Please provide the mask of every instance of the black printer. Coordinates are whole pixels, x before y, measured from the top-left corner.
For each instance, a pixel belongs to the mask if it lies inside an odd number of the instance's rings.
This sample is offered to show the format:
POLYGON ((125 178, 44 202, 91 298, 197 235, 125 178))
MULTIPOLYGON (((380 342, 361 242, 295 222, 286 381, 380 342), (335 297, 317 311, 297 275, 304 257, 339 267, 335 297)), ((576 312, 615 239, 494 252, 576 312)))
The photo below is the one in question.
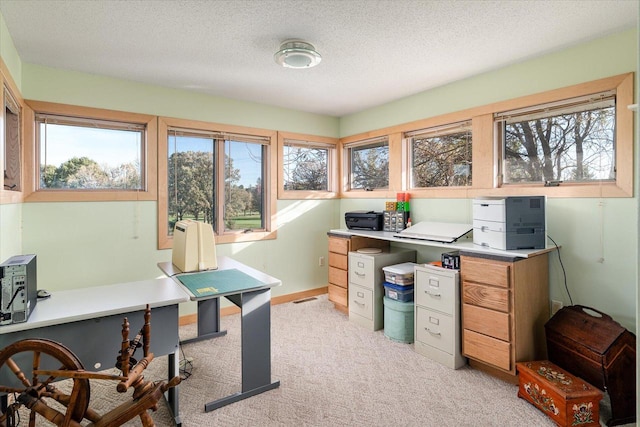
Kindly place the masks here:
POLYGON ((383 229, 383 212, 366 211, 363 210, 359 211, 345 212, 345 222, 348 229, 380 231, 383 229))

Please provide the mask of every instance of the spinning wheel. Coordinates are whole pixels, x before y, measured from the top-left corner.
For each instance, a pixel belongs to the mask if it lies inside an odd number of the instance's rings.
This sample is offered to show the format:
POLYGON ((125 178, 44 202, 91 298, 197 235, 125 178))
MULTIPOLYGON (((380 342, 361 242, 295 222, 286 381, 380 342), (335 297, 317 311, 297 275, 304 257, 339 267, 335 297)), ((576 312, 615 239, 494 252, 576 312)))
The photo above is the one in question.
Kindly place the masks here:
POLYGON ((14 424, 17 407, 21 404, 31 409, 29 420, 29 426, 35 426, 37 413, 33 407, 41 400, 50 410, 58 413, 52 415, 68 426, 71 420, 78 422, 82 420, 89 404, 90 396, 89 380, 85 378, 74 378, 72 390, 69 394, 60 391, 53 386, 52 382, 62 379, 52 375, 44 375, 38 372, 43 366, 53 366, 60 370, 67 371, 80 371, 84 369, 81 363, 73 353, 65 347, 53 341, 42 339, 26 339, 14 343, 8 346, 0 352, 0 369, 9 369, 15 377, 16 386, 8 386, 0 385, 0 392, 17 394, 16 402, 10 405, 0 418, 0 425, 10 425, 14 424), (62 413, 45 402, 50 400, 58 402, 66 409, 66 413, 62 413))
POLYGON ((26 339, 13 343, 0 351, 0 372, 2 378, 8 378, 7 384, 0 385, 0 394, 12 394, 15 400, 6 406, 6 398, 1 408, 0 427, 13 427, 20 423, 18 410, 22 405, 29 410, 29 427, 40 425, 37 418, 43 418, 60 427, 81 427, 80 421, 86 419, 92 422, 86 427, 116 427, 138 416, 144 427, 151 427, 155 425, 147 410, 157 410, 157 401, 162 398, 164 392, 180 383, 180 377, 174 377, 169 381, 149 382, 144 379, 143 373, 154 357, 150 351, 150 309, 147 305, 144 316, 145 324, 133 340, 129 340, 129 321, 125 318, 122 327, 122 345, 115 365, 122 371, 122 375, 115 375, 85 371, 83 365, 74 353, 62 344, 46 339, 26 339), (132 399, 102 415, 89 407, 90 397, 90 379, 119 381, 115 389, 121 394, 133 387, 132 399), (55 388, 54 383, 61 380, 72 380, 71 391, 66 391, 68 387, 55 388), (138 362, 132 357, 138 347, 143 347, 144 357, 138 362))

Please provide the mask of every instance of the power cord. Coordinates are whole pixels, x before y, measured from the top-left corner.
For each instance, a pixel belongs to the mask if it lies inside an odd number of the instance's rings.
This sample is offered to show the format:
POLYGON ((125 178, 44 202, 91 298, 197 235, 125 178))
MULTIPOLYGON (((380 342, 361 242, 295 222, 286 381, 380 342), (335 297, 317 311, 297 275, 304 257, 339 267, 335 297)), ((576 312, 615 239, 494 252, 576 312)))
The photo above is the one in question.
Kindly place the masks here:
POLYGON ((566 271, 561 258, 561 253, 560 248, 554 240, 548 235, 547 236, 552 242, 555 246, 558 254, 558 258, 563 272, 564 280, 564 285, 571 304, 572 305, 573 305, 573 301, 568 287, 566 271))
POLYGON ((188 357, 185 355, 183 347, 181 345, 180 350, 181 354, 181 358, 179 364, 179 370, 182 382, 183 381, 187 380, 192 374, 193 367, 192 358, 188 357))

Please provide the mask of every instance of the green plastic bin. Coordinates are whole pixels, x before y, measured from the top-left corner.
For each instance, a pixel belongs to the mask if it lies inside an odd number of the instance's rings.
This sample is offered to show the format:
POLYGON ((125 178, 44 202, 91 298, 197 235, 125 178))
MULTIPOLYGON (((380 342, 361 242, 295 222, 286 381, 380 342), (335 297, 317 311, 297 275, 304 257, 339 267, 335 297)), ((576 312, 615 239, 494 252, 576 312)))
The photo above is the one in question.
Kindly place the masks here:
POLYGON ((383 296, 384 312, 384 335, 393 341, 405 343, 414 343, 414 302, 404 302, 391 299, 383 296))

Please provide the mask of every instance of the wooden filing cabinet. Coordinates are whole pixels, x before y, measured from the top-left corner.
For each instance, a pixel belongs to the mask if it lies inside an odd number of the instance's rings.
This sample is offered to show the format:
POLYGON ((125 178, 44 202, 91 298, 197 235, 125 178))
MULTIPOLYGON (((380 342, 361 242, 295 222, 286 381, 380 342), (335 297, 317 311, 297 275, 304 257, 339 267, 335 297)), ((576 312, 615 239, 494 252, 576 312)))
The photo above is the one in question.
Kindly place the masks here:
POLYGON ((373 254, 367 254, 355 252, 349 252, 349 319, 371 330, 375 331, 384 328, 384 309, 383 305, 384 289, 384 276, 383 267, 408 262, 416 262, 416 250, 390 248, 390 251, 373 254))
POLYGON ((517 383, 516 362, 546 359, 546 348, 544 332, 544 325, 549 318, 548 258, 547 253, 527 258, 514 258, 495 256, 484 257, 477 254, 465 253, 461 257, 462 303, 462 343, 463 355, 469 358, 470 365, 487 371, 513 383, 517 383))
POLYGON ((457 369, 467 364, 461 352, 460 321, 460 298, 459 271, 425 264, 426 265, 416 265, 414 279, 414 297, 415 303, 414 322, 414 345, 415 351, 452 369, 457 369))
POLYGON ((389 247, 389 242, 381 240, 357 236, 351 236, 340 234, 334 234, 328 233, 328 299, 334 303, 335 308, 348 315, 348 252, 367 247, 380 248, 387 251, 389 247))

